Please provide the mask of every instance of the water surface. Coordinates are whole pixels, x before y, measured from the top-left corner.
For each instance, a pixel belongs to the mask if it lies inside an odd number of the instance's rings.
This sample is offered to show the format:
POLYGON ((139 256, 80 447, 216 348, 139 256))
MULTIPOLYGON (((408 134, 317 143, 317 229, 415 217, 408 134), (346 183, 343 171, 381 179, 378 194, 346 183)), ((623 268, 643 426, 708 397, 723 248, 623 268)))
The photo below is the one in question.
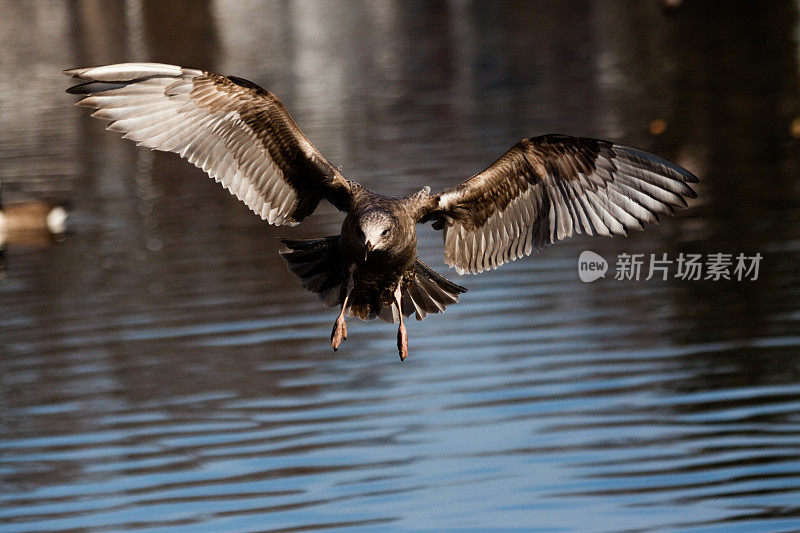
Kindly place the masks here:
POLYGON ((789 134, 798 106, 798 7, 790 3, 728 3, 724 13, 691 1, 676 13, 663 13, 654 2, 368 2, 73 2, 2 3, 0 22, 0 177, 5 201, 38 196, 64 196, 74 204, 73 231, 63 243, 43 248, 7 243, 5 276, 0 283, 0 531, 121 530, 197 531, 302 530, 339 526, 379 530, 534 528, 544 531, 627 530, 784 531, 800 529, 800 142, 789 134), (171 155, 138 150, 72 106, 60 68, 131 60, 170 62, 244 76, 276 92, 317 147, 349 177, 380 191, 405 195, 426 184, 441 190, 483 168, 522 137, 553 132, 610 138, 663 154, 700 174, 699 198, 686 212, 624 239, 573 240, 479 277, 458 276, 442 264, 440 234, 421 227, 420 254, 426 262, 470 290, 447 314, 409 325, 411 357, 400 365, 389 324, 350 322, 348 342, 335 355, 327 345, 334 314, 302 290, 277 254, 276 238, 335 235, 342 216, 326 207, 297 229, 268 227, 202 173, 171 155), (612 275, 589 285, 577 279, 577 257, 588 248, 613 261, 618 253, 762 253, 758 281, 615 281, 612 275), (656 118, 668 126, 658 137, 647 131, 656 118))

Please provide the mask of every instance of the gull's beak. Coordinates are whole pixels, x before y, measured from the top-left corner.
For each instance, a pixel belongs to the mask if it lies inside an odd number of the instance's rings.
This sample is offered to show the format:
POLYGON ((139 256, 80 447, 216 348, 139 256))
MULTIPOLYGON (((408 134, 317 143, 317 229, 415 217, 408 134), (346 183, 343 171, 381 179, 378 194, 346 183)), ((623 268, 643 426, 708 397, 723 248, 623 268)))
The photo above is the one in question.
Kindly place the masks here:
POLYGON ((365 245, 365 254, 364 258, 366 262, 368 254, 370 251, 374 250, 374 244, 369 241, 370 240, 366 240, 365 245))

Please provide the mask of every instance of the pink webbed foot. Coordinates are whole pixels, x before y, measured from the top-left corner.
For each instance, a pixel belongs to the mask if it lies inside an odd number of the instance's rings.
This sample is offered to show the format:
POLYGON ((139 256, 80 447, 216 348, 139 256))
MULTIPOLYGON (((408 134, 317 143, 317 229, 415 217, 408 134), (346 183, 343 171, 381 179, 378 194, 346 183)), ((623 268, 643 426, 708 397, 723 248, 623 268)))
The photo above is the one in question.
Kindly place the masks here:
POLYGON ((405 358, 409 356, 408 349, 408 341, 407 330, 404 324, 401 322, 398 330, 397 337, 397 345, 401 361, 405 360, 405 358))
POLYGON ((347 337, 347 330, 345 321, 343 316, 340 315, 337 319, 333 327, 331 337, 331 346, 334 351, 338 350, 341 344, 347 337))

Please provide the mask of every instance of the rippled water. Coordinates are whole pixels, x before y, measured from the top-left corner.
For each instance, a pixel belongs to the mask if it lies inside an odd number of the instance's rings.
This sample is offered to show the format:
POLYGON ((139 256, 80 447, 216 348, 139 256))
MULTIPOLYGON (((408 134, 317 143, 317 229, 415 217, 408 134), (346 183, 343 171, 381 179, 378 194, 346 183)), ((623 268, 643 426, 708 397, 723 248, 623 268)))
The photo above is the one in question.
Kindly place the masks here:
POLYGON ((0 172, 5 200, 60 195, 74 204, 73 232, 50 248, 7 242, 5 278, 0 281, 0 531, 159 529, 168 531, 304 529, 360 525, 369 530, 523 528, 546 531, 621 530, 780 531, 800 529, 800 142, 789 134, 798 106, 798 6, 779 3, 728 3, 725 12, 691 1, 675 13, 662 12, 655 2, 442 3, 165 2, 2 3, 0 22, 0 172), (349 340, 335 355, 327 345, 334 314, 301 290, 277 254, 276 237, 335 235, 341 216, 327 208, 296 229, 267 227, 201 173, 173 156, 137 150, 73 107, 59 68, 142 59, 180 63, 248 77, 277 93, 318 148, 350 177, 378 190, 401 194, 428 184, 442 189, 484 167, 519 138, 549 131, 611 138, 653 150, 686 165, 701 176, 700 197, 687 212, 625 239, 573 240, 479 277, 460 277, 442 265, 440 235, 421 228, 421 256, 470 291, 444 315, 410 325, 411 358, 398 362, 392 326, 352 321, 349 340), (578 280, 576 258, 586 248, 612 259, 619 253, 762 253, 760 278, 750 282, 578 280), (667 123, 663 136, 647 133, 655 118, 667 123))

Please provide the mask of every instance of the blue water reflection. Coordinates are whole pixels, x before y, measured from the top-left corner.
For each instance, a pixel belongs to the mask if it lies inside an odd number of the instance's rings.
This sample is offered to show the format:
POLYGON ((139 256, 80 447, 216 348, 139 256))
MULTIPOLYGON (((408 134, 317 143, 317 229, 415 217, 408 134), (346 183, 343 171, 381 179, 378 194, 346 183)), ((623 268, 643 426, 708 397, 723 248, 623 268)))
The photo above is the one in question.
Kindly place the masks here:
POLYGON ((43 248, 8 243, 6 276, 0 282, 0 527, 1 531, 152 529, 162 531, 302 530, 339 526, 373 530, 523 528, 545 531, 624 530, 772 531, 800 529, 800 256, 800 149, 789 128, 798 110, 797 6, 789 3, 728 3, 725 12, 694 1, 671 13, 652 2, 567 2, 247 2, 3 3, 0 64, 6 74, 0 133, 0 170, 5 198, 61 194, 74 202, 74 230, 65 243, 43 248), (700 175, 699 199, 687 212, 625 239, 573 240, 479 277, 461 277, 443 267, 439 233, 421 228, 420 254, 426 262, 471 290, 445 314, 410 325, 411 358, 397 362, 393 327, 353 322, 347 343, 335 355, 326 345, 334 315, 301 290, 277 254, 277 236, 328 236, 338 231, 340 215, 328 207, 296 229, 267 227, 199 171, 170 155, 136 150, 73 107, 60 68, 145 58, 245 76, 279 94, 307 135, 346 175, 382 192, 409 193, 426 183, 439 190, 483 168, 521 137, 554 131, 611 138, 671 157, 700 175), (579 281, 576 258, 587 248, 611 259, 620 253, 761 253, 764 257, 758 282, 579 281), (667 125, 660 136, 647 131, 657 118, 667 125))

